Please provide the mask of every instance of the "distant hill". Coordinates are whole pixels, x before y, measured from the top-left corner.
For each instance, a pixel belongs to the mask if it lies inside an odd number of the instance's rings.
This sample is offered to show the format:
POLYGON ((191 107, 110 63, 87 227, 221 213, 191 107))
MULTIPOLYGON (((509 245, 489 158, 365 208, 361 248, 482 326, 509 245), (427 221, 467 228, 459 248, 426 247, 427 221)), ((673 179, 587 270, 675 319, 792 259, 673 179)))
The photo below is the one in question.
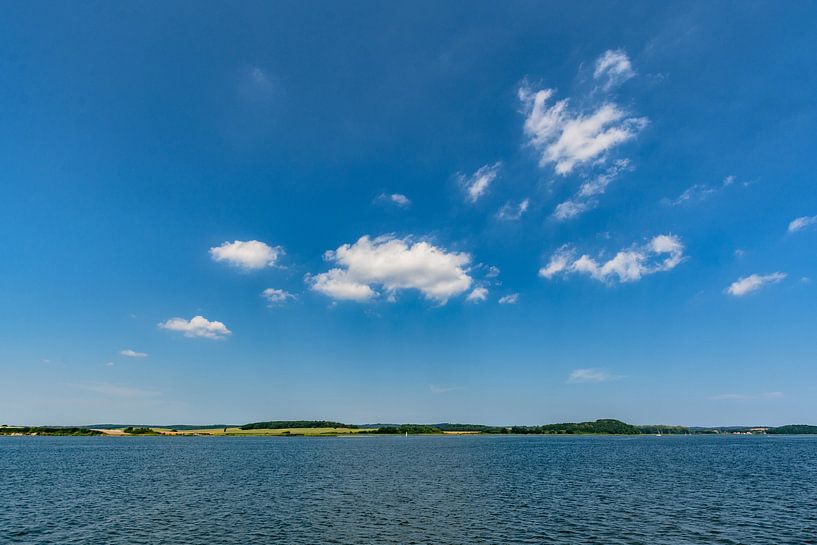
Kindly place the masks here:
POLYGON ((622 435, 636 435, 641 434, 640 428, 614 419, 601 419, 591 422, 549 424, 540 426, 515 426, 511 427, 510 432, 516 434, 599 434, 622 435))
POLYGON ((785 425, 780 427, 770 428, 766 433, 773 434, 801 435, 804 434, 817 434, 817 426, 811 425, 785 425))
POLYGON ((270 421, 250 423, 240 426, 241 430, 264 429, 286 429, 309 428, 337 428, 358 429, 357 425, 346 424, 338 422, 328 421, 317 421, 299 420, 297 421, 270 421))

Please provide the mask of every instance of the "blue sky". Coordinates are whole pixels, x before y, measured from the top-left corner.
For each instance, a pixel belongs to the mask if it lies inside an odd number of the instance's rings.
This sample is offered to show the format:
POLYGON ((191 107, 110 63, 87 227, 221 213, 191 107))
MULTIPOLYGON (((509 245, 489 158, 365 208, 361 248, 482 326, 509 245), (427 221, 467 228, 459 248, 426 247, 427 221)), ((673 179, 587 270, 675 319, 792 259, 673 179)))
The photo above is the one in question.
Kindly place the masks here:
POLYGON ((300 418, 350 421, 534 423, 614 417, 637 423, 718 424, 817 423, 817 320, 817 153, 817 7, 808 3, 596 3, 579 6, 531 2, 386 5, 369 1, 341 5, 249 2, 238 5, 63 3, 7 6, 0 24, 0 314, 0 419, 7 423, 87 424, 93 422, 205 423, 300 418))

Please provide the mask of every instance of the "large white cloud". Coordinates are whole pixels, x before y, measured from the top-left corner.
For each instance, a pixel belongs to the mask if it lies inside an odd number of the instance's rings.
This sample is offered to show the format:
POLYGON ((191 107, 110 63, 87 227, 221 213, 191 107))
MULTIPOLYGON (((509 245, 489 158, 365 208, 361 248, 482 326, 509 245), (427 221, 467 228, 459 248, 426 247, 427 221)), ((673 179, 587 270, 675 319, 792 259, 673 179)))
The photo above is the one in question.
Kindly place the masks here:
POLYGON ((279 246, 270 246, 265 243, 256 240, 246 241, 241 241, 237 240, 232 242, 225 242, 219 246, 210 248, 209 252, 213 260, 220 262, 224 261, 234 266, 246 269, 255 270, 275 266, 278 259, 284 250, 279 246))
POLYGON ((599 281, 607 283, 615 281, 621 283, 638 281, 644 276, 673 269, 684 260, 684 246, 680 239, 673 235, 660 235, 652 238, 649 242, 620 251, 608 261, 600 262, 586 254, 577 257, 574 249, 569 246, 562 247, 552 255, 547 265, 539 270, 539 276, 550 279, 558 275, 585 274, 599 281))
POLYGON ((168 320, 159 324, 159 327, 168 330, 181 332, 187 337, 200 337, 214 339, 224 338, 232 333, 222 322, 208 320, 202 316, 198 315, 188 320, 176 317, 168 320))
POLYGON ((325 259, 339 266, 326 272, 307 276, 307 281, 313 289, 335 299, 344 300, 366 301, 378 295, 377 286, 381 286, 392 297, 398 289, 418 289, 426 298, 445 303, 449 298, 467 291, 473 283, 467 269, 472 259, 468 253, 448 252, 425 241, 414 241, 409 237, 402 239, 387 235, 372 239, 365 235, 353 244, 344 244, 334 251, 326 252, 325 259))
POLYGON ((761 288, 766 285, 780 282, 786 278, 788 274, 781 272, 774 272, 774 273, 763 275, 754 274, 740 278, 731 284, 726 290, 728 294, 738 297, 744 296, 761 288))
POLYGON ((604 159, 607 152, 627 141, 631 140, 648 122, 646 118, 631 116, 613 102, 605 102, 588 113, 574 112, 569 109, 569 98, 550 103, 555 92, 552 88, 535 91, 528 86, 524 86, 519 89, 518 95, 524 106, 526 115, 524 126, 524 132, 532 146, 541 152, 540 165, 544 166, 553 163, 556 173, 563 175, 569 174, 578 165, 598 162, 604 159))
POLYGON ((459 175, 460 182, 465 190, 467 197, 470 202, 475 202, 486 193, 489 187, 497 178, 502 165, 501 161, 490 165, 485 165, 480 168, 470 176, 466 176, 462 174, 459 175))

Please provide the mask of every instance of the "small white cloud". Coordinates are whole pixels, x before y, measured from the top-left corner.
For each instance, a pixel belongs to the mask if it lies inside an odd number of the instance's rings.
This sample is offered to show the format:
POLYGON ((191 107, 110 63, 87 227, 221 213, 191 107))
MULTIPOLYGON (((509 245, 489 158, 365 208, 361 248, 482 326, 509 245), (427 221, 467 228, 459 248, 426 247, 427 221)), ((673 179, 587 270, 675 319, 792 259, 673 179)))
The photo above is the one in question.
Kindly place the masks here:
POLYGON ((245 241, 237 240, 233 242, 225 242, 219 246, 210 248, 209 252, 213 260, 219 262, 224 261, 234 266, 245 269, 254 270, 275 266, 278 259, 283 253, 283 248, 279 246, 273 247, 257 240, 245 241))
POLYGON ((715 400, 738 401, 772 399, 778 399, 784 397, 784 393, 777 391, 767 392, 753 394, 740 394, 732 393, 715 395, 710 397, 710 399, 715 400))
POLYGON ((200 337, 214 339, 220 339, 230 335, 232 333, 222 322, 216 321, 210 321, 202 316, 198 315, 189 320, 181 318, 172 318, 163 323, 158 324, 160 328, 183 333, 185 337, 200 337))
POLYGON ((585 274, 601 282, 609 283, 616 279, 619 283, 639 281, 643 276, 674 269, 684 260, 684 246, 680 239, 673 235, 658 235, 645 244, 620 251, 608 261, 601 263, 586 254, 576 258, 574 250, 569 246, 563 246, 552 255, 547 265, 539 269, 539 276, 550 279, 559 274, 567 275, 572 273, 585 274))
POLYGON ((770 274, 764 275, 753 274, 745 277, 740 278, 731 284, 726 290, 728 294, 738 297, 744 296, 761 288, 766 285, 780 282, 786 278, 788 274, 781 272, 775 272, 770 274))
POLYGON ((568 378, 568 383, 598 383, 621 379, 621 377, 610 373, 602 369, 596 368, 580 368, 572 371, 568 378))
POLYGON ((417 289, 426 297, 444 304, 449 298, 467 291, 474 282, 466 270, 472 259, 468 253, 449 252, 425 241, 414 242, 410 237, 400 239, 390 235, 382 236, 372 239, 367 234, 353 244, 344 244, 334 251, 326 252, 325 259, 340 266, 316 275, 307 275, 306 280, 314 290, 339 300, 366 301, 378 295, 372 285, 381 285, 390 296, 401 289, 417 289))
POLYGON ((529 208, 530 200, 527 198, 516 204, 509 202, 505 203, 496 214, 497 219, 502 220, 517 220, 521 218, 521 216, 525 214, 529 208))
POLYGON ((498 277, 500 273, 500 269, 498 267, 494 266, 489 266, 488 271, 485 275, 486 278, 494 278, 498 277))
POLYGON ((466 297, 466 301, 471 302, 481 302, 487 300, 488 290, 483 287, 477 287, 466 297))
POLYGON ((635 72, 632 67, 631 61, 623 50, 606 50, 596 61, 593 77, 597 80, 601 80, 604 89, 608 90, 635 76, 635 72))
POLYGON ((131 349, 125 349, 120 351, 120 355, 131 358, 142 358, 147 357, 147 353, 135 351, 131 349))
POLYGON ((110 362, 105 363, 105 366, 108 367, 113 367, 115 365, 114 362, 108 361, 110 362))
POLYGON ((498 302, 503 305, 508 304, 517 304, 520 296, 519 293, 513 293, 508 295, 501 297, 498 302))
POLYGON ((462 174, 457 175, 461 184, 465 190, 468 199, 471 203, 475 202, 486 193, 489 187, 497 178, 502 165, 501 161, 490 165, 485 165, 480 168, 470 176, 466 176, 462 174))
POLYGON ((411 206, 411 200, 407 196, 402 194, 396 193, 390 194, 382 193, 375 198, 375 203, 390 204, 394 205, 400 208, 407 208, 411 206))
POLYGON ((589 209, 595 206, 594 202, 571 199, 557 205, 553 213, 553 218, 559 221, 563 221, 577 217, 589 209))
POLYGON ((812 225, 817 224, 817 215, 813 216, 805 216, 799 217, 791 221, 788 226, 788 233, 794 233, 812 225))
POLYGON ((552 88, 535 91, 524 85, 517 94, 523 105, 527 116, 524 125, 524 132, 532 146, 541 152, 540 165, 555 164, 555 171, 561 175, 569 174, 578 165, 593 162, 601 162, 610 150, 634 138, 649 123, 646 118, 629 116, 623 109, 611 102, 604 103, 588 114, 572 112, 568 109, 569 99, 563 99, 550 106, 549 102, 555 92, 552 88))
POLYGON ((268 302, 269 306, 273 306, 278 305, 285 303, 289 299, 293 299, 296 297, 294 295, 286 291, 281 289, 267 288, 260 295, 268 302))

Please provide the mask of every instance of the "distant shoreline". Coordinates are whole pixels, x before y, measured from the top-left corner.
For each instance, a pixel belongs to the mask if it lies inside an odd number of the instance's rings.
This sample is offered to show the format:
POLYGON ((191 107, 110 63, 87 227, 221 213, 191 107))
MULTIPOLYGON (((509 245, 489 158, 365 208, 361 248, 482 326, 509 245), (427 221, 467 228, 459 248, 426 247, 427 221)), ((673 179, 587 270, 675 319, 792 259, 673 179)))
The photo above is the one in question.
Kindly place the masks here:
POLYGON ((308 437, 430 435, 444 436, 499 435, 615 436, 736 435, 817 435, 817 426, 800 424, 774 427, 758 426, 696 427, 653 425, 631 425, 615 419, 601 419, 590 422, 547 424, 539 426, 491 426, 471 424, 379 424, 357 425, 328 421, 272 421, 251 423, 240 426, 151 426, 97 425, 77 427, 59 426, 0 426, 0 436, 105 436, 110 437, 165 436, 252 437, 308 437))

